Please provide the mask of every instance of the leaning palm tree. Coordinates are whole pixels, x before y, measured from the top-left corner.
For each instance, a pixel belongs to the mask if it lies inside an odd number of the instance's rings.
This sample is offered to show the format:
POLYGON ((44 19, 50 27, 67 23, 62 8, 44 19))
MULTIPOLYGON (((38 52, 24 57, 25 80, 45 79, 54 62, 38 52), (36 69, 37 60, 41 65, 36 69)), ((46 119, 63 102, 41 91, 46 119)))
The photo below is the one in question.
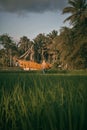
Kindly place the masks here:
POLYGON ((67 18, 66 18, 64 22, 65 22, 69 20, 71 25, 73 25, 73 27, 78 27, 83 26, 87 27, 87 0, 70 0, 67 2, 71 5, 69 6, 64 8, 63 10, 63 14, 66 13, 70 13, 71 15, 67 18))

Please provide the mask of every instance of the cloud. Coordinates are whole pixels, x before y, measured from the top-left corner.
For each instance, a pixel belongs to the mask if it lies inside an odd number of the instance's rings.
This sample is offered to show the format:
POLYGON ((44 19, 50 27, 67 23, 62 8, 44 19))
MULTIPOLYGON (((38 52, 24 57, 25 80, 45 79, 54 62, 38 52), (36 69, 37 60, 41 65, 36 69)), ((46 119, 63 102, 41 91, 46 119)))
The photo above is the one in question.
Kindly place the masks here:
POLYGON ((9 12, 20 12, 24 11, 33 12, 37 12, 52 11, 61 10, 67 5, 67 1, 69 0, 0 0, 0 11, 9 12))

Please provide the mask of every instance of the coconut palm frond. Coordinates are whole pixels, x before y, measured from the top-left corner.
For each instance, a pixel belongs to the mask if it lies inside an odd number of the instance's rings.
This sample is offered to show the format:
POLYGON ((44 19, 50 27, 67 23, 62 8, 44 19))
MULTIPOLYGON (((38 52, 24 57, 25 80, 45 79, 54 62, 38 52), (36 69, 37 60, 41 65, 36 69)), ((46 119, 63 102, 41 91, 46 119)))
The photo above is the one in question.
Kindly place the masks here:
POLYGON ((75 11, 76 10, 72 7, 67 7, 63 9, 63 14, 66 13, 74 13, 75 11))
POLYGON ((63 14, 66 13, 70 13, 71 15, 67 18, 64 20, 64 22, 69 21, 70 21, 71 24, 75 26, 80 25, 81 22, 81 26, 83 22, 83 24, 87 23, 87 0, 69 0, 69 2, 67 2, 71 5, 69 6, 64 8, 63 10, 63 14))

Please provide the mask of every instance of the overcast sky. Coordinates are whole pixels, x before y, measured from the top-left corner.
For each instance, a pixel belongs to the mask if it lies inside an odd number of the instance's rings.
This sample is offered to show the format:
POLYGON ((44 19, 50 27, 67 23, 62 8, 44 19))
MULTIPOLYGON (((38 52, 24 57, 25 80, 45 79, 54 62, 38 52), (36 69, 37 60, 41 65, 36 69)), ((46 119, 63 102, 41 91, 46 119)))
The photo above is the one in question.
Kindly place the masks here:
POLYGON ((67 23, 65 24, 63 23, 64 19, 69 15, 63 15, 62 13, 62 9, 67 6, 67 1, 69 0, 0 0, 0 35, 6 33, 15 38, 16 39, 18 39, 23 36, 26 36, 31 39, 35 38, 39 33, 43 33, 47 34, 51 32, 51 31, 55 29, 55 30, 59 31, 59 29, 63 26, 65 26, 69 24, 67 23))

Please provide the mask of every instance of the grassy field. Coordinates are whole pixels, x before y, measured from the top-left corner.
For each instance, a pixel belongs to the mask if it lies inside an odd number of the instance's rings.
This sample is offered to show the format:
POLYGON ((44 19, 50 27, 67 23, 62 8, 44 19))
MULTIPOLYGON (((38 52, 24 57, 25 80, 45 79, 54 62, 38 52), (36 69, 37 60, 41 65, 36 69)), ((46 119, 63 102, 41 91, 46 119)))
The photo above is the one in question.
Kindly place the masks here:
POLYGON ((60 71, 60 73, 58 73, 54 74, 49 71, 47 74, 37 73, 19 72, 21 71, 13 72, 9 72, 3 71, 5 72, 0 72, 0 130, 86 130, 87 128, 87 74, 84 72, 78 71, 78 73, 76 72, 68 73, 65 71, 60 71))

